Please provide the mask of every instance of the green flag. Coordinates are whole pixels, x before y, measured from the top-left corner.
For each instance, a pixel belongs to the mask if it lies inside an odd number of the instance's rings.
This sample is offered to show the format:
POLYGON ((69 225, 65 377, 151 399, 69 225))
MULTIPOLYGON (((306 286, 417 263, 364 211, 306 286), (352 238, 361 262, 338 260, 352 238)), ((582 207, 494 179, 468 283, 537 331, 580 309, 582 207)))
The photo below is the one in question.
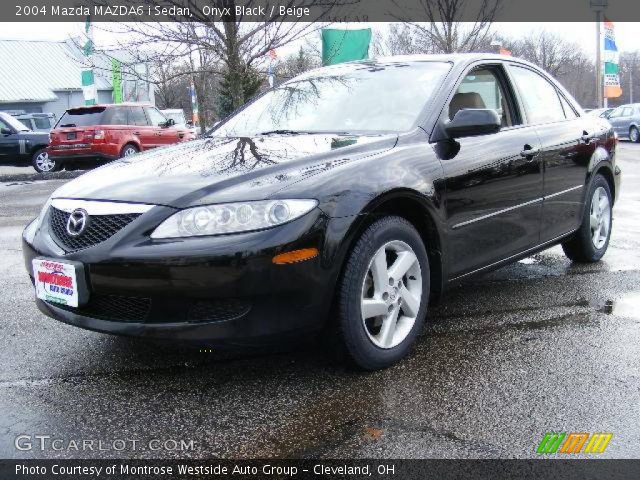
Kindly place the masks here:
POLYGON ((122 103, 122 74, 121 65, 120 61, 114 58, 111 63, 112 63, 112 75, 113 97, 113 103, 122 103))
MULTIPOLYGON (((85 101, 85 105, 93 105, 97 103, 97 92, 95 82, 93 69, 90 67, 81 71, 81 77, 83 94, 85 101)), ((86 56, 87 64, 92 65, 90 58, 93 53, 93 43, 92 26, 90 16, 86 16, 85 31, 87 39, 83 49, 84 56, 86 56)))
POLYGON ((368 58, 369 45, 371 40, 371 29, 351 30, 327 29, 322 29, 322 53, 323 65, 331 65, 354 60, 360 60, 368 58))

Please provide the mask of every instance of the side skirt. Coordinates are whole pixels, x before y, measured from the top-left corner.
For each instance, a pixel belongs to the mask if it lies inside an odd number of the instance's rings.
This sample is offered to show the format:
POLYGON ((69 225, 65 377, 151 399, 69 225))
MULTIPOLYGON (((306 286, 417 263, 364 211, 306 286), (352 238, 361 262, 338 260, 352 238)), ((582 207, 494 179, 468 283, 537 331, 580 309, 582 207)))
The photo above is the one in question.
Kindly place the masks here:
POLYGON ((501 267, 507 264, 514 262, 538 252, 549 248, 558 244, 563 240, 574 234, 578 230, 573 230, 548 241, 499 261, 480 268, 448 280, 448 284, 450 284, 474 275, 484 273, 501 267))

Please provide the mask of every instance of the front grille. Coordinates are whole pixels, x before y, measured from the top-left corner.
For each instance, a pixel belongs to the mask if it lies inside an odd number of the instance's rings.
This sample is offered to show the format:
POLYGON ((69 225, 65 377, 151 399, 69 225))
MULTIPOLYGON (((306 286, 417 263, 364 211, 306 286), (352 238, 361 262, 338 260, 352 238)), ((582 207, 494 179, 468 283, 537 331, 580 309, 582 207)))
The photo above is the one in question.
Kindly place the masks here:
POLYGON ((150 298, 128 297, 113 295, 103 295, 93 294, 87 304, 77 308, 56 304, 51 304, 57 307, 80 315, 92 318, 114 321, 137 323, 145 322, 151 306, 151 302, 150 298))
POLYGON ((66 252, 81 250, 95 245, 108 239, 141 215, 138 213, 118 214, 106 215, 93 215, 89 216, 89 222, 88 226, 84 232, 77 236, 72 236, 67 233, 67 224, 70 214, 51 206, 50 217, 50 226, 56 241, 66 252))
POLYGON ((229 298, 231 299, 223 299, 212 301, 198 301, 193 304, 189 310, 188 315, 188 321, 193 322, 208 322, 229 320, 243 315, 249 312, 251 305, 244 301, 237 299, 229 298))

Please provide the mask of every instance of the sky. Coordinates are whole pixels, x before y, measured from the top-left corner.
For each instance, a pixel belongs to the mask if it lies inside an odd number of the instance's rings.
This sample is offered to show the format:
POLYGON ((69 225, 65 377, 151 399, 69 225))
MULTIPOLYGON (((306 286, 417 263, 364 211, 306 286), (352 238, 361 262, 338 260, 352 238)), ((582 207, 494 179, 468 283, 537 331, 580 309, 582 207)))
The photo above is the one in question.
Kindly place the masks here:
MULTIPOLYGON (((493 27, 495 31, 510 37, 519 37, 536 31, 545 30, 553 32, 578 44, 590 57, 595 57, 596 44, 595 35, 596 28, 595 23, 579 22, 570 23, 564 22, 497 22, 493 27)), ((45 23, 6 23, 0 22, 0 39, 41 40, 65 40, 71 36, 83 34, 84 23, 59 22, 45 23)), ((615 26, 617 44, 620 51, 640 50, 640 22, 617 22, 615 26)), ((116 37, 103 29, 99 23, 93 36, 98 48, 107 48, 117 43, 116 37)), ((380 23, 358 24, 352 24, 348 26, 352 28, 363 27, 370 27, 376 31, 384 31, 387 25, 380 23)), ((293 44, 278 51, 280 58, 296 51, 301 43, 293 44)))

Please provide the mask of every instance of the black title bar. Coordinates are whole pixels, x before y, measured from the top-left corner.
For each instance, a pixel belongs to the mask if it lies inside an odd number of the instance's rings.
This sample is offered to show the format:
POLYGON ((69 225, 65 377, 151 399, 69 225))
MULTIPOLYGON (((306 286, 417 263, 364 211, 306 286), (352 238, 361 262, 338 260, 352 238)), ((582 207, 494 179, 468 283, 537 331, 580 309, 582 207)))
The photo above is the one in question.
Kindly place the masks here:
POLYGON ((453 13, 443 8, 446 0, 206 0, 3 0, 0 4, 0 20, 15 22, 75 22, 84 21, 88 15, 96 22, 168 22, 210 22, 229 21, 252 22, 387 22, 484 21, 488 18, 494 21, 509 22, 584 22, 595 21, 597 10, 603 11, 607 19, 614 21, 640 21, 640 10, 636 0, 468 0, 459 3, 460 8, 453 13))

